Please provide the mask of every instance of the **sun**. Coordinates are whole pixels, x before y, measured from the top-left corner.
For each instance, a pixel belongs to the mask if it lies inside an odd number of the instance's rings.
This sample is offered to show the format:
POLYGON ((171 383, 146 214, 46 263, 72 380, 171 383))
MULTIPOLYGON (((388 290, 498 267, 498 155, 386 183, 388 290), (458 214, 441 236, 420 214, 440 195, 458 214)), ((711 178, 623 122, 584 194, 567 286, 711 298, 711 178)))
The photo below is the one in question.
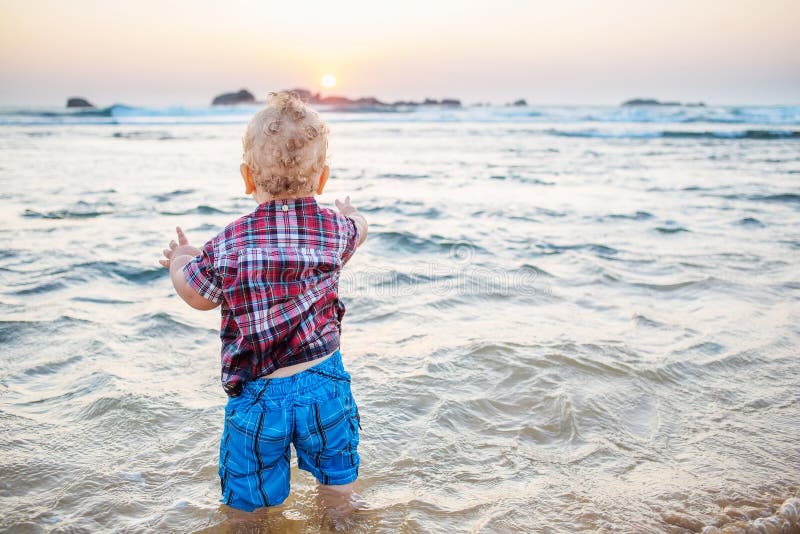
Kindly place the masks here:
POLYGON ((322 77, 321 82, 323 87, 327 88, 331 88, 335 86, 336 84, 336 77, 330 74, 326 74, 322 77))

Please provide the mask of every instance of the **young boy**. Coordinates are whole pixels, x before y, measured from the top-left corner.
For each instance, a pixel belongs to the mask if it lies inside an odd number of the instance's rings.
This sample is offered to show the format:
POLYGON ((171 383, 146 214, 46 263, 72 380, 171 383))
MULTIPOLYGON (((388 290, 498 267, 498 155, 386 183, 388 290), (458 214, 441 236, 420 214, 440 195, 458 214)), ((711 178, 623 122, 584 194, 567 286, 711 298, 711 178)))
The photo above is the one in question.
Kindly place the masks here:
POLYGON ((265 107, 251 119, 243 139, 243 163, 240 168, 246 192, 258 202, 257 209, 233 222, 200 249, 191 246, 180 228, 159 262, 168 269, 177 294, 195 309, 208 310, 221 306, 222 384, 228 396, 220 448, 219 471, 223 503, 244 511, 281 504, 290 492, 290 443, 295 445, 299 467, 313 474, 322 486, 319 492, 349 498, 358 474, 359 413, 350 389, 350 376, 344 369, 339 351, 341 321, 346 309, 338 297, 339 272, 367 236, 367 221, 348 201, 335 201, 340 213, 318 207, 313 194, 321 194, 330 173, 326 161, 328 129, 319 116, 291 93, 272 94, 265 107))

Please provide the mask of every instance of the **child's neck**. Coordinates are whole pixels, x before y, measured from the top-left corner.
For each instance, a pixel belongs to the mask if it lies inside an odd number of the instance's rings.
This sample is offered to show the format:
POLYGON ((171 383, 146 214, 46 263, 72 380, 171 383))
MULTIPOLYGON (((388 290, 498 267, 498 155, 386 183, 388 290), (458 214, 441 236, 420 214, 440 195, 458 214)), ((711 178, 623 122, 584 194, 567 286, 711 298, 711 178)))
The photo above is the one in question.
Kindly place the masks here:
POLYGON ((254 199, 258 204, 262 204, 268 202, 279 200, 292 200, 302 198, 313 197, 315 192, 308 192, 296 194, 286 195, 270 195, 269 193, 260 191, 256 191, 252 195, 254 199))

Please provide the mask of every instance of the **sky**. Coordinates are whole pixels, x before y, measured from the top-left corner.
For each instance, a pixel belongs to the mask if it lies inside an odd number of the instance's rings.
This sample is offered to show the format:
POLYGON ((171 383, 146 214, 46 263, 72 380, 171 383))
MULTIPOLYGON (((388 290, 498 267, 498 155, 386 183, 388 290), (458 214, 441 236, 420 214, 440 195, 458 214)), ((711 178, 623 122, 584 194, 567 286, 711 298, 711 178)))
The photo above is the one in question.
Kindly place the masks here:
POLYGON ((299 87, 319 91, 323 75, 335 75, 338 84, 323 93, 376 97, 387 100, 455 97, 466 103, 484 102, 505 103, 522 97, 532 104, 615 104, 632 97, 650 97, 717 104, 800 104, 800 0, 563 0, 559 1, 477 0, 283 1, 42 0, 0 0, 0 105, 63 105, 69 96, 84 96, 100 107, 120 102, 132 105, 206 105, 218 93, 247 88, 260 99, 269 91, 299 87))

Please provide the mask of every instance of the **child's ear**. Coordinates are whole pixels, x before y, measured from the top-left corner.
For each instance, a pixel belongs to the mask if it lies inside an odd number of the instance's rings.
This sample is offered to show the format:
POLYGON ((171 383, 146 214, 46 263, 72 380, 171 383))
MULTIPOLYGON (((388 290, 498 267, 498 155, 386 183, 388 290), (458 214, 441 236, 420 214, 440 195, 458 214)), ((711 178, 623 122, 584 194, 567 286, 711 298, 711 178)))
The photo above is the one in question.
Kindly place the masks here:
POLYGON ((245 186, 245 194, 249 195, 255 192, 256 188, 255 187, 254 180, 250 169, 245 163, 241 163, 240 170, 245 186))
POLYGON ((319 179, 316 191, 318 194, 322 194, 327 181, 329 176, 329 166, 325 165, 319 179))

